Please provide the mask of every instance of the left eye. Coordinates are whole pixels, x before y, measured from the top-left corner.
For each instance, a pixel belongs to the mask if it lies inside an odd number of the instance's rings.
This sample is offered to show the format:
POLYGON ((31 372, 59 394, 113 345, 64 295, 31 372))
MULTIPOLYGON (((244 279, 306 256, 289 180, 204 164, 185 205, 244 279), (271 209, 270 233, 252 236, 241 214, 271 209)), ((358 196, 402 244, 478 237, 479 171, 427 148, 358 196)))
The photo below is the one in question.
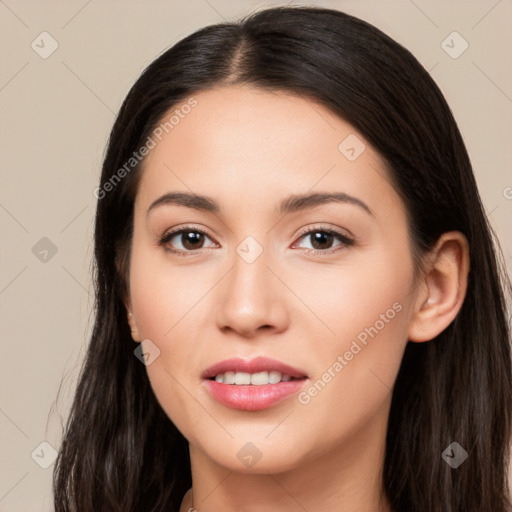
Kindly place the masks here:
POLYGON ((343 246, 351 246, 355 241, 340 233, 332 230, 323 229, 325 230, 315 229, 307 232, 301 235, 300 239, 309 239, 311 243, 312 247, 305 249, 316 251, 320 251, 324 252, 334 247, 343 246), (333 245, 336 239, 340 242, 336 245, 333 245))

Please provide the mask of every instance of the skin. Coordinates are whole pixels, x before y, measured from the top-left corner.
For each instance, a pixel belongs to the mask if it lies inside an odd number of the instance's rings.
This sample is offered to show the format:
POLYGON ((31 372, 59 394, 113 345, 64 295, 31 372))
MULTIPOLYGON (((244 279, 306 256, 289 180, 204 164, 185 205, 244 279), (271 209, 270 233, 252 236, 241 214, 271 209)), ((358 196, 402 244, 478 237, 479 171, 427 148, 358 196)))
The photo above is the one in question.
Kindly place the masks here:
POLYGON ((195 507, 199 512, 262 511, 391 511, 383 495, 381 479, 387 422, 393 387, 407 341, 423 342, 431 339, 448 326, 458 312, 465 295, 469 262, 467 240, 458 232, 445 233, 425 260, 425 272, 415 276, 404 206, 390 182, 383 160, 353 127, 313 100, 282 92, 269 92, 246 86, 217 87, 194 95, 198 103, 151 151, 146 160, 135 202, 133 239, 126 306, 134 340, 151 340, 161 353, 146 369, 155 395, 166 413, 189 441, 194 491, 187 493, 179 512, 195 507), (310 389, 351 346, 352 341, 397 303, 402 307, 306 405, 295 395, 266 410, 249 412, 231 409, 212 399, 199 376, 209 366, 226 358, 268 356, 300 369, 309 376, 301 391, 310 389), (363 201, 373 214, 354 204, 333 202, 281 216, 276 205, 292 194, 341 191, 363 201), (176 205, 159 206, 147 214, 149 206, 163 194, 174 191, 209 195, 222 206, 218 214, 176 205), (170 228, 188 225, 209 233, 195 252, 179 233, 166 246, 189 253, 181 256, 166 251, 158 242, 170 228), (311 235, 301 235, 301 228, 335 229, 357 241, 348 247, 335 237, 315 245, 311 235), (235 249, 249 235, 264 249, 255 262, 247 263, 235 249), (351 162, 337 147, 351 133, 366 145, 359 157, 351 162), (236 455, 248 441, 257 447, 262 457, 249 468, 236 455))

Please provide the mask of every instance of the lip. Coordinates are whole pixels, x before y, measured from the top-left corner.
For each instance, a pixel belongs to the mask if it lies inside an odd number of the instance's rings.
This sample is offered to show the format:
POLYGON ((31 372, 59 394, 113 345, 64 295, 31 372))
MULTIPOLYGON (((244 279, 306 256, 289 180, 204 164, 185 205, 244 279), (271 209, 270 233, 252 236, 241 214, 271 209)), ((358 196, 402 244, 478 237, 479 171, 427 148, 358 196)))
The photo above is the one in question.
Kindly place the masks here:
POLYGON ((278 404, 290 396, 297 393, 306 382, 308 378, 305 372, 276 360, 263 357, 258 357, 251 360, 236 358, 225 360, 211 366, 202 373, 203 382, 210 395, 220 403, 230 408, 247 411, 263 410, 278 404), (210 379, 218 374, 228 371, 254 373, 265 371, 277 371, 298 380, 262 385, 237 385, 220 383, 210 379))
POLYGON ((256 373, 266 371, 277 371, 297 379, 307 378, 307 374, 303 371, 276 360, 265 357, 258 357, 250 360, 246 360, 239 358, 228 359, 215 364, 206 369, 200 376, 204 379, 209 379, 216 376, 217 374, 229 371, 239 372, 256 373))

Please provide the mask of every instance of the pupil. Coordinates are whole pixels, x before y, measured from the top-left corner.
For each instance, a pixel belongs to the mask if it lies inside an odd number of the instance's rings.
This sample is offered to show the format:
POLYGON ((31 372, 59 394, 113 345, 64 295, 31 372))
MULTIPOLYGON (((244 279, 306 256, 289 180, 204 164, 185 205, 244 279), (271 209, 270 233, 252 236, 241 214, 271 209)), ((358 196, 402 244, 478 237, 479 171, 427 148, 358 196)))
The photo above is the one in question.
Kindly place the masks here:
POLYGON ((198 247, 197 246, 201 244, 196 242, 201 242, 202 240, 203 235, 201 233, 191 232, 187 232, 186 236, 185 237, 185 241, 183 245, 187 248, 187 244, 191 244, 189 248, 193 249, 198 247))
MULTIPOLYGON (((324 244, 328 241, 332 241, 332 237, 334 236, 328 233, 320 232, 315 232, 313 238, 313 247, 317 248, 319 248, 314 246, 319 243, 320 245, 324 244)), ((319 247, 322 248, 326 248, 324 247, 319 247)))

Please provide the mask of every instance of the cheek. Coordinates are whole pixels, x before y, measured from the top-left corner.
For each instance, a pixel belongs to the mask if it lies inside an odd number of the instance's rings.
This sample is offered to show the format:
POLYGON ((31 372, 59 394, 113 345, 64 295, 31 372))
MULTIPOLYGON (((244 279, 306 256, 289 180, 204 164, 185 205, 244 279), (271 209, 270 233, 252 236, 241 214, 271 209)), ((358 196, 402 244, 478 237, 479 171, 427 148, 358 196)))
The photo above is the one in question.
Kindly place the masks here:
POLYGON ((313 319, 309 326, 317 325, 310 333, 308 343, 297 350, 310 354, 309 359, 314 375, 309 386, 298 398, 299 403, 305 408, 304 417, 310 428, 322 423, 322 431, 326 438, 339 436, 340 432, 349 433, 360 427, 384 405, 388 403, 407 341, 408 314, 413 273, 413 265, 406 252, 393 248, 368 253, 342 268, 323 269, 317 273, 304 274, 301 280, 296 279, 294 288, 299 296, 307 298, 307 306, 316 313, 318 320, 313 319))
POLYGON ((161 352, 172 365, 183 369, 191 359, 197 349, 194 340, 198 338, 194 332, 197 328, 199 319, 205 317, 204 305, 202 300, 205 294, 205 287, 198 286, 198 273, 192 274, 179 268, 173 267, 166 261, 160 261, 160 256, 141 251, 132 258, 130 290, 133 308, 140 334, 142 339, 148 339, 155 343, 161 352))
POLYGON ((144 241, 138 245, 134 242, 134 248, 131 259, 130 276, 130 291, 134 312, 140 332, 142 336, 164 344, 172 338, 181 321, 188 318, 188 314, 201 299, 205 292, 204 281, 198 280, 198 273, 191 270, 185 266, 173 265, 163 249, 144 246, 144 241))
POLYGON ((151 341, 160 351, 158 356, 146 368, 147 374, 156 397, 166 414, 187 438, 193 437, 191 426, 199 421, 204 412, 190 396, 187 391, 190 387, 191 375, 198 375, 197 358, 199 351, 196 340, 202 339, 199 333, 208 315, 205 311, 207 304, 204 291, 212 287, 203 285, 211 277, 187 269, 170 265, 164 253, 134 245, 130 270, 130 286, 131 300, 139 331, 142 339, 151 341))
POLYGON ((325 351, 334 350, 339 351, 350 345, 350 341, 358 337, 362 341, 376 330, 383 341, 396 339, 397 335, 405 330, 407 322, 406 308, 410 300, 410 292, 413 275, 412 263, 406 252, 393 248, 382 248, 351 254, 341 263, 334 265, 321 265, 315 266, 310 263, 301 263, 294 268, 289 270, 282 268, 281 273, 288 272, 287 281, 304 305, 302 309, 311 311, 309 325, 318 333, 316 337, 318 343, 321 333, 322 343, 317 344, 325 351))

